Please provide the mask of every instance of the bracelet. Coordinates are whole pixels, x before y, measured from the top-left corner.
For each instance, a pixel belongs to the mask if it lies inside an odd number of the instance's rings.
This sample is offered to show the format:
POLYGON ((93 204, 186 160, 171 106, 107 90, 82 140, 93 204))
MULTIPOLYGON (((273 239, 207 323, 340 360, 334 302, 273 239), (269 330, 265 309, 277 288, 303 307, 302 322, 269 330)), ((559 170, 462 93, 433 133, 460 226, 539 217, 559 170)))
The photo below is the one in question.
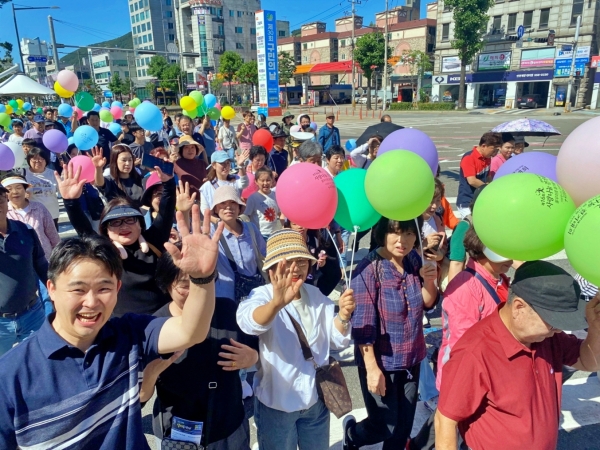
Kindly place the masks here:
POLYGON ((216 279, 218 274, 216 269, 215 269, 212 274, 207 277, 203 278, 196 278, 189 276, 190 282, 196 285, 204 285, 209 283, 216 279))
POLYGON ((337 317, 340 322, 341 322, 344 327, 348 327, 350 320, 346 320, 342 319, 338 312, 337 317))

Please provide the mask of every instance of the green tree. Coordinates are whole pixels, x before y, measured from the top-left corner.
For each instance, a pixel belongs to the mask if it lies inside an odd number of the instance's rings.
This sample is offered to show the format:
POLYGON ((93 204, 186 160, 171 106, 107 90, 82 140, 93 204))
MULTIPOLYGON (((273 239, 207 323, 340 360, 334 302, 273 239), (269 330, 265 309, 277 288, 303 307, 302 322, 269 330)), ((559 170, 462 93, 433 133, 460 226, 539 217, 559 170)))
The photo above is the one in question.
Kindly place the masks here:
POLYGON ((291 31, 291 36, 296 37, 300 37, 301 35, 301 29, 295 29, 291 31))
POLYGON ((465 89, 466 67, 472 61, 475 54, 479 52, 485 44, 482 37, 486 32, 489 17, 486 12, 495 4, 495 0, 445 0, 444 6, 451 8, 453 12, 454 38, 451 42, 452 47, 458 50, 458 55, 461 61, 461 70, 459 90, 459 109, 465 109, 465 89))
POLYGON ((165 57, 160 55, 156 55, 151 58, 147 72, 150 76, 155 77, 162 92, 164 104, 166 105, 166 90, 169 89, 176 92, 181 86, 181 76, 182 74, 181 69, 178 64, 173 63, 169 63, 165 57))
POLYGON ((236 78, 240 83, 250 85, 252 93, 252 101, 255 102, 254 88, 258 83, 258 70, 256 61, 250 61, 242 64, 236 75, 236 78))
POLYGON ((13 0, 0 0, 0 9, 1 9, 3 5, 13 0))
POLYGON ((123 82, 124 88, 124 93, 130 97, 131 98, 133 98, 134 88, 135 88, 134 83, 129 77, 126 77, 123 82))
POLYGON ((223 80, 229 83, 228 88, 228 98, 230 105, 232 101, 231 92, 231 83, 234 79, 237 73, 241 67, 243 63, 242 58, 236 53, 232 51, 226 51, 221 55, 218 73, 222 75, 223 80))
POLYGON ((3 52, 3 54, 0 58, 0 72, 7 69, 13 65, 13 59, 12 55, 13 45, 9 42, 0 42, 0 48, 3 52))
POLYGON ((122 102, 122 94, 126 91, 127 87, 125 84, 123 79, 121 79, 119 72, 115 72, 112 76, 110 81, 108 84, 108 88, 116 98, 117 95, 122 102))
POLYGON ((279 83, 284 84, 285 88, 285 102, 287 108, 288 106, 287 84, 291 82, 294 73, 296 68, 294 58, 289 52, 280 52, 279 55, 278 65, 279 71, 279 83))
POLYGON ((83 85, 84 85, 82 90, 87 91, 97 102, 102 96, 102 90, 98 84, 96 84, 94 80, 90 79, 85 79, 83 85))
MULTIPOLYGON (((210 88, 212 93, 218 98, 219 98, 219 94, 223 86, 224 80, 221 74, 217 73, 212 77, 212 79, 210 82, 210 88)), ((221 101, 222 106, 225 103, 221 101)))
MULTIPOLYGON (((379 32, 366 34, 357 39, 355 47, 353 51, 354 59, 359 65, 368 81, 367 94, 367 109, 371 109, 371 81, 374 70, 378 68, 383 69, 384 65, 385 47, 385 39, 383 33, 379 32)), ((391 50, 388 46, 388 54, 391 54, 391 50)))
POLYGON ((156 83, 153 81, 148 81, 145 86, 151 100, 155 103, 156 103, 156 83))
POLYGON ((415 85, 413 81, 413 92, 416 92, 416 96, 413 97, 413 105, 422 100, 420 96, 421 89, 420 88, 424 73, 432 69, 432 64, 430 55, 420 50, 410 50, 412 51, 405 50, 400 57, 400 61, 409 68, 410 73, 413 78, 416 77, 416 90, 415 85))

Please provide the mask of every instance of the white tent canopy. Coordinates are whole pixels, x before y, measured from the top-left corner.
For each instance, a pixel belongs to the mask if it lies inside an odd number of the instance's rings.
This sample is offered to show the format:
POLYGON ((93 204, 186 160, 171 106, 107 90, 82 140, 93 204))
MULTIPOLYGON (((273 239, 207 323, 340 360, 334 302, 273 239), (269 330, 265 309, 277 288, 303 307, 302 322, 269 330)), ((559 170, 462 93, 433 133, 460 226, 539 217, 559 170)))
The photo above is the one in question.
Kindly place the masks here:
POLYGON ((27 76, 23 73, 16 73, 8 79, 0 84, 0 95, 10 95, 14 96, 19 95, 56 95, 55 91, 40 84, 27 76))

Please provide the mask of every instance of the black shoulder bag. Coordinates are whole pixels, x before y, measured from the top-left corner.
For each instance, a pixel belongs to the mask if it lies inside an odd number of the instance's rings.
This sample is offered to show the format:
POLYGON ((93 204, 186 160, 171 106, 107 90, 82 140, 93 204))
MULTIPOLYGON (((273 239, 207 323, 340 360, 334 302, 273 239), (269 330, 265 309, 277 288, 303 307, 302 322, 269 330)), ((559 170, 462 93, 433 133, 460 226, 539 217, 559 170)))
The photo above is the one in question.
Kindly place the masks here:
POLYGON ((465 270, 470 273, 480 282, 490 295, 498 306, 501 302, 501 301, 497 293, 490 285, 485 278, 474 270, 469 267, 465 269, 465 270))

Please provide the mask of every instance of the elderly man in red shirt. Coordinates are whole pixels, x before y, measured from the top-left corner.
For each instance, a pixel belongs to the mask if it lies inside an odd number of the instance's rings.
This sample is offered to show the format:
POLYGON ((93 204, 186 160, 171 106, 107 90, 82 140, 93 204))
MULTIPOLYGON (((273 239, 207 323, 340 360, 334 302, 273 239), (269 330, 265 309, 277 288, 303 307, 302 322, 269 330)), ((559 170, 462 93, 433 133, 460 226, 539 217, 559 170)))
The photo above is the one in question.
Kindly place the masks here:
POLYGON ((558 435, 562 385, 562 365, 568 365, 580 370, 594 372, 600 369, 600 295, 587 304, 580 298, 580 289, 576 281, 564 270, 547 261, 525 262, 516 272, 507 303, 499 306, 498 310, 476 324, 464 334, 454 347, 450 359, 445 365, 435 423, 437 450, 457 450, 456 426, 470 449, 498 450, 513 449, 547 450, 556 448, 558 435), (579 330, 587 327, 590 331, 584 341, 560 330, 579 330))

